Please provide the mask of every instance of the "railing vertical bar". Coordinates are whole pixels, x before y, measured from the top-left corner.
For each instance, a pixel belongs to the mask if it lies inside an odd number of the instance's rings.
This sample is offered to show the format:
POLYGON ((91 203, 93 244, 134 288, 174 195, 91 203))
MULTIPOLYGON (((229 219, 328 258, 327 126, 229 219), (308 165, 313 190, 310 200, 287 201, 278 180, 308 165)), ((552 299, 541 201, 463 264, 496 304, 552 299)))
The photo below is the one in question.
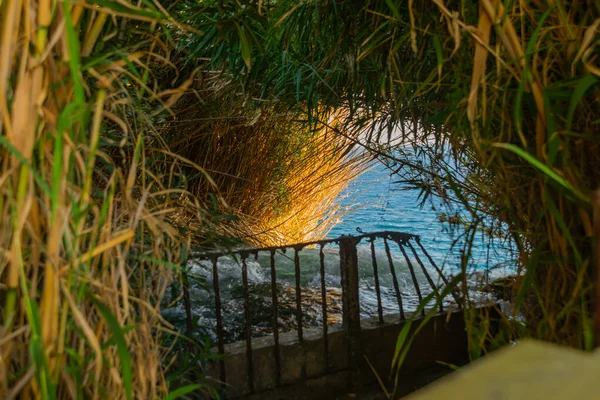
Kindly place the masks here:
POLYGON ((186 316, 186 331, 187 335, 191 335, 194 329, 193 324, 193 318, 191 308, 191 302, 189 290, 189 281, 187 271, 183 269, 182 274, 182 284, 184 305, 186 316))
MULTIPOLYGON (((299 342, 302 348, 305 352, 303 338, 303 334, 301 300, 300 272, 300 267, 299 252, 303 247, 294 247, 294 260, 295 272, 296 294, 296 306, 297 330, 298 338, 299 342)), ((307 362, 306 353, 304 353, 303 362, 301 369, 301 375, 304 380, 307 376, 307 362)))
POLYGON ((400 319, 402 320, 406 319, 404 313, 402 301, 402 297, 399 288, 399 286, 394 267, 387 238, 384 238, 385 251, 387 256, 394 287, 398 302, 400 313, 400 319))
POLYGON ((342 323, 347 342, 348 372, 348 388, 356 386, 360 379, 360 366, 364 359, 364 348, 362 344, 362 335, 360 319, 360 297, 359 286, 358 265, 357 244, 361 241, 352 237, 344 237, 339 241, 340 253, 340 272, 342 292, 342 323))
MULTIPOLYGON (((418 245, 427 258, 438 274, 446 286, 450 285, 449 284, 448 280, 446 278, 443 273, 437 265, 429 254, 421 243, 419 238, 417 237, 415 240, 418 245)), ((462 302, 456 294, 454 290, 452 290, 451 293, 457 304, 459 308, 462 308, 462 302)))
POLYGON ((242 266, 243 293, 244 299, 245 323, 246 345, 246 366, 247 370, 248 386, 250 393, 254 393, 254 372, 252 348, 251 316, 250 308, 247 265, 246 260, 248 254, 241 252, 242 266))
MULTIPOLYGON (((418 281, 415 274, 414 268, 410 259, 406 253, 404 247, 399 240, 397 243, 408 265, 412 281, 416 291, 419 300, 419 304, 423 304, 423 298, 420 289, 418 281)), ((421 315, 425 317, 425 307, 421 307, 421 315)))
POLYGON ((320 262, 321 288, 322 306, 323 330, 324 360, 325 358, 325 370, 328 371, 329 367, 329 355, 328 336, 327 303, 325 276, 324 254, 323 249, 324 245, 321 243, 319 252, 320 262))
POLYGON ((371 250, 372 262, 374 274, 374 280, 376 293, 378 313, 379 320, 382 325, 384 323, 383 316, 382 302, 381 300, 380 285, 378 273, 378 268, 376 259, 376 255, 374 243, 375 241, 375 237, 370 239, 371 245, 370 244, 371 250))
MULTIPOLYGON (((222 309, 220 293, 218 270, 218 260, 217 256, 212 258, 213 274, 213 284, 215 300, 215 309, 217 330, 218 346, 219 353, 222 355, 224 354, 224 338, 222 316, 222 309)), ((224 358, 221 358, 220 362, 220 379, 224 386, 226 383, 226 377, 225 362, 224 358)))
POLYGON ((439 308, 440 312, 443 312, 443 300, 440 296, 438 289, 433 281, 424 265, 416 251, 413 245, 408 241, 407 244, 411 250, 417 262, 420 266, 429 284, 436 295, 439 302, 439 308))
POLYGON ((278 304, 276 280, 275 257, 275 250, 271 248, 270 253, 271 282, 272 296, 272 304, 273 324, 274 346, 275 368, 275 381, 277 386, 281 385, 280 384, 281 376, 281 361, 279 341, 278 311, 278 304))
POLYGON ((294 256, 295 276, 296 290, 296 310, 297 328, 298 338, 300 343, 303 343, 302 317, 301 302, 300 270, 299 251, 298 248, 294 248, 295 253, 294 256))

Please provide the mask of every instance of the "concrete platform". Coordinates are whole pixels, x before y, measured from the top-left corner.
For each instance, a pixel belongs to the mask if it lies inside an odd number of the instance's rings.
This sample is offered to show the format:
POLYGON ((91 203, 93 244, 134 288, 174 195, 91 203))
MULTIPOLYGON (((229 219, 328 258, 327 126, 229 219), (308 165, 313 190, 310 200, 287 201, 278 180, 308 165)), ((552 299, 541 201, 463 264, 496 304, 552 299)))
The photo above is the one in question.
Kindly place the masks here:
MULTIPOLYGON (((379 385, 376 377, 366 360, 360 360, 352 369, 348 351, 348 341, 341 325, 331 325, 329 329, 328 340, 329 348, 326 354, 321 328, 305 330, 303 343, 299 343, 296 332, 280 333, 281 375, 280 386, 276 385, 276 377, 273 336, 258 338, 252 341, 254 373, 254 392, 249 391, 246 360, 246 342, 238 342, 226 345, 225 351, 228 355, 225 362, 227 377, 226 398, 231 399, 241 398, 252 399, 311 399, 356 398, 357 393, 363 393, 359 398, 376 398, 379 385)), ((408 353, 400 373, 399 384, 399 394, 407 394, 451 371, 447 364, 462 365, 468 361, 467 342, 463 312, 455 310, 434 316, 417 335, 408 353)), ((406 322, 399 321, 399 315, 387 315, 382 326, 377 319, 361 320, 361 341, 362 353, 367 357, 382 380, 391 389, 393 383, 388 379, 398 335, 406 322)), ((214 365, 211 375, 218 378, 218 365, 214 365)), ((420 318, 413 323, 412 332, 419 324, 420 318)))
POLYGON ((513 400, 525 399, 530 400, 600 399, 600 350, 591 353, 547 343, 530 340, 525 340, 513 346, 504 348, 476 361, 469 365, 409 397, 410 400, 433 400, 437 399, 456 400, 500 399, 513 400))

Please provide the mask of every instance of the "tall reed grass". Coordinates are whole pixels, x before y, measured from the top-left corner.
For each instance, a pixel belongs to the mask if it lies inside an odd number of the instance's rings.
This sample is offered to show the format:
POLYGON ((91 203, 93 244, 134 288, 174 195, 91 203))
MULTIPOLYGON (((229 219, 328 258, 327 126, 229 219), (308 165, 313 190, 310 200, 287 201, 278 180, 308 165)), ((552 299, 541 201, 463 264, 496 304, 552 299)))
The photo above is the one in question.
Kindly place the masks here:
POLYGON ((0 3, 0 273, 0 398, 59 398, 164 398, 170 391, 166 376, 176 354, 164 345, 166 336, 178 337, 172 326, 160 316, 160 303, 171 281, 176 279, 190 241, 167 218, 185 193, 176 168, 161 173, 152 160, 170 155, 152 140, 152 123, 147 119, 148 109, 163 113, 179 95, 180 87, 163 93, 151 70, 152 65, 168 66, 168 26, 178 26, 158 3, 34 1, 7 0, 0 3))
MULTIPOLYGON (((335 201, 351 179, 364 171, 373 156, 355 149, 353 141, 337 135, 324 124, 308 124, 305 113, 271 105, 258 106, 244 96, 242 87, 231 81, 227 82, 222 74, 211 77, 209 73, 202 73, 205 80, 194 88, 195 93, 187 94, 173 109, 174 116, 160 128, 161 135, 171 150, 209 173, 203 174, 189 170, 187 174, 187 186, 197 197, 203 208, 215 207, 223 217, 215 229, 224 235, 240 238, 254 244, 272 245, 305 241, 324 237, 344 211, 339 209, 335 201), (217 196, 222 200, 212 205, 213 196, 217 196)), ((185 214, 192 211, 187 207, 180 211, 185 214)))

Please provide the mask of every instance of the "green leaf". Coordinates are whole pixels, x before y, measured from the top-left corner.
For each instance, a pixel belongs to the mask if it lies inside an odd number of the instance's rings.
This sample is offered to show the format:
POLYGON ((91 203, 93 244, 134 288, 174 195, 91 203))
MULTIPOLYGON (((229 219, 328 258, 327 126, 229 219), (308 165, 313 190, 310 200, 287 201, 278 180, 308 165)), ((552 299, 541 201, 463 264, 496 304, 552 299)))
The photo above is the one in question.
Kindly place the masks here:
MULTIPOLYGON (((53 383, 49 367, 47 362, 46 353, 42 339, 42 327, 40 315, 37 303, 28 295, 29 291, 29 287, 24 268, 22 254, 20 250, 20 246, 16 246, 16 257, 18 261, 19 275, 19 282, 23 295, 23 301, 31 333, 31 337, 29 341, 29 350, 33 366, 35 367, 35 374, 39 389, 41 398, 45 400, 52 400, 56 398, 56 384, 53 383)), ((21 169, 21 177, 26 177, 25 170, 21 169)), ((23 178, 19 183, 26 182, 23 178)), ((0 139, 5 139, 1 135, 0 139)))
POLYGON ((10 153, 18 159, 20 163, 29 169, 38 185, 42 189, 46 195, 51 196, 52 191, 48 185, 37 171, 32 165, 8 140, 5 136, 0 136, 0 145, 4 146, 10 153))
POLYGON ((240 40, 241 52, 242 57, 249 71, 251 68, 251 64, 252 48, 249 40, 247 36, 241 26, 236 22, 235 24, 237 29, 240 40))
POLYGON ((284 79, 285 75, 286 60, 286 56, 287 54, 286 50, 284 50, 282 51, 281 62, 281 79, 284 79))
POLYGON ((41 398, 50 400, 56 398, 56 394, 52 382, 43 343, 41 337, 41 324, 36 302, 29 301, 28 311, 28 315, 31 326, 38 326, 33 331, 29 345, 29 349, 33 363, 35 366, 35 371, 36 379, 40 387, 41 398))
POLYGON ((320 74, 318 72, 312 65, 304 63, 303 65, 304 65, 308 68, 313 71, 313 75, 315 76, 335 95, 337 96, 338 94, 327 82, 326 80, 322 78, 320 74))
POLYGON ((147 10, 138 8, 133 8, 127 7, 120 3, 114 1, 98 0, 89 0, 89 3, 95 4, 104 7, 131 18, 140 17, 146 19, 166 19, 165 15, 159 12, 151 10, 147 10))
POLYGON ((560 145, 560 137, 557 131, 557 125, 554 118, 552 109, 548 95, 544 89, 543 94, 544 107, 546 111, 547 139, 548 158, 548 162, 551 166, 555 164, 558 152, 560 145))
POLYGON ((494 143, 492 146, 506 149, 514 153, 528 162, 534 167, 539 170, 547 177, 568 191, 570 194, 586 203, 590 204, 590 198, 579 191, 570 184, 561 176, 555 172, 548 166, 539 160, 534 156, 516 145, 507 143, 494 143))
POLYGON ((437 63, 438 69, 438 73, 441 79, 441 77, 442 68, 444 61, 443 56, 442 47, 440 39, 438 35, 434 35, 432 39, 436 54, 437 63))
POLYGON ((300 93, 301 81, 302 71, 299 67, 296 73, 296 102, 298 103, 300 100, 300 93))
POLYGON ((104 304, 91 295, 90 296, 92 301, 101 313, 112 333, 112 338, 117 346, 117 350, 121 366, 121 373, 127 399, 130 400, 133 398, 133 392, 132 365, 131 358, 123 332, 123 329, 116 318, 104 304))
POLYGON ((392 368, 396 368, 396 373, 402 364, 414 339, 419 332, 437 313, 437 308, 456 286, 461 280, 464 274, 460 273, 454 277, 444 288, 442 292, 438 295, 437 290, 431 293, 423 299, 411 317, 403 327, 398 337, 395 348, 392 364, 392 368), (425 307, 435 296, 436 302, 421 321, 419 325, 407 341, 408 335, 412 324, 421 314, 425 307))
MULTIPOLYGON (((151 9, 157 12, 157 7, 153 4, 151 0, 141 0, 143 4, 144 4, 151 9)), ((166 31, 168 31, 167 29, 166 31)))
POLYGON ((401 17, 398 9, 392 0, 386 0, 386 3, 392 12, 395 18, 399 21, 403 20, 402 19, 401 17))
POLYGON ((549 7, 540 19, 527 45, 524 58, 525 64, 515 99, 515 104, 513 114, 514 121, 520 134, 522 134, 522 123, 523 119, 522 108, 523 97, 526 83, 531 83, 532 79, 528 57, 533 54, 544 22, 552 8, 553 7, 549 7))
MULTIPOLYGON (((64 131, 60 130, 54 134, 54 148, 53 157, 54 157, 52 169, 52 185, 51 223, 54 223, 56 212, 59 206, 59 197, 62 185, 61 184, 63 168, 63 151, 64 131)), ((64 109, 67 110, 68 106, 64 109)))
MULTIPOLYGON (((65 15, 65 30, 67 37, 67 46, 69 57, 69 65, 73 83, 74 97, 75 103, 83 104, 85 101, 85 94, 82 81, 81 68, 80 51, 79 40, 73 24, 71 14, 67 12, 65 15)), ((63 1, 65 11, 66 10, 70 9, 70 2, 66 0, 63 1)))
POLYGON ((584 77, 580 79, 572 95, 567 115, 567 122, 566 129, 567 131, 571 130, 574 114, 577 106, 581 100, 584 96, 587 90, 598 82, 598 78, 591 74, 589 74, 584 77))
POLYGON ((431 71, 428 76, 424 81, 420 83, 413 95, 411 96, 411 100, 413 101, 417 99, 421 94, 431 83, 435 78, 437 74, 437 70, 431 70, 431 71))
POLYGON ((413 321, 411 319, 406 322, 403 327, 397 339, 394 352, 394 356, 392 362, 392 367, 397 364, 398 361, 401 354, 401 350, 402 350, 404 346, 413 321))
POLYGON ((537 268, 539 255, 539 247, 536 248, 529 258, 525 270, 525 275, 523 280, 519 288, 517 295, 514 300, 513 315, 517 314, 530 286, 532 285, 535 274, 537 268))
POLYGON ((168 393, 170 394, 163 399, 165 400, 172 400, 176 399, 201 388, 203 386, 199 384, 192 384, 176 389, 175 391, 168 393))
POLYGON ((525 86, 525 74, 523 74, 516 93, 515 99, 515 103, 513 111, 513 118, 518 131, 522 134, 522 125, 523 117, 522 112, 523 112, 522 108, 523 98, 525 86))

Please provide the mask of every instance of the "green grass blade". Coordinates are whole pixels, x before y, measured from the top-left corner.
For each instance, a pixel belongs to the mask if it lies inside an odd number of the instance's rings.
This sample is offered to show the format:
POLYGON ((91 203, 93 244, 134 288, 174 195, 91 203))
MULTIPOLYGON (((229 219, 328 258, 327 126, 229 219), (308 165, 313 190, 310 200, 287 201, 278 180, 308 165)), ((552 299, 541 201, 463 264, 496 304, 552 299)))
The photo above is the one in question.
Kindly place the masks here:
POLYGON ((561 176, 554 171, 548 166, 539 160, 534 156, 516 145, 508 143, 495 143, 491 146, 496 147, 503 148, 512 152, 527 161, 531 165, 543 173, 547 177, 566 190, 572 195, 582 201, 588 204, 590 203, 590 198, 575 188, 561 176))
POLYGON ((555 164, 558 153, 560 146, 560 137, 557 131, 557 125, 554 117, 552 108, 551 103, 547 91, 543 90, 543 97, 544 105, 546 112, 547 142, 547 148, 548 162, 551 166, 555 164))
POLYGON ((392 360, 392 367, 397 364, 402 353, 401 352, 406 342, 410 329, 412 326, 413 319, 411 317, 404 325, 397 339, 394 351, 394 356, 392 360))
POLYGON ((130 400, 133 398, 133 390, 132 367, 131 356, 124 337, 123 330, 116 318, 104 304, 92 296, 90 295, 91 300, 96 306, 102 315, 113 334, 112 339, 115 342, 121 365, 121 373, 127 399, 130 400))
POLYGON ((545 20, 548 16, 553 7, 549 7, 542 16, 536 27, 536 28, 527 44, 525 55, 525 63, 518 89, 516 94, 513 115, 514 121, 518 130, 522 135, 523 108, 522 104, 525 91, 526 84, 531 82, 532 78, 530 71, 530 63, 528 58, 535 50, 535 46, 538 41, 542 26, 545 20))
POLYGON ((598 78, 591 74, 589 74, 580 79, 572 95, 567 115, 567 119, 566 130, 570 132, 572 125, 574 116, 577 106, 586 93, 586 91, 596 84, 598 82, 598 78))
POLYGON ((519 133, 522 135, 523 115, 523 107, 522 105, 523 101, 523 97, 525 89, 525 80, 526 82, 525 74, 523 74, 516 93, 515 98, 515 103, 513 111, 513 119, 519 133))
POLYGON ((54 136, 54 150, 53 154, 54 160, 52 167, 52 185, 51 208, 51 220, 53 224, 54 222, 57 210, 60 205, 59 202, 59 198, 62 186, 61 182, 63 175, 63 165, 64 131, 61 129, 56 132, 54 136))
POLYGON ((251 67, 252 47, 248 38, 246 34, 240 25, 236 22, 235 24, 237 29, 240 41, 241 50, 241 54, 244 61, 249 71, 251 67))
POLYGON ((96 0, 89 0, 89 3, 98 5, 106 8, 121 14, 129 18, 136 19, 136 18, 153 19, 166 19, 165 15, 159 12, 152 10, 148 10, 144 9, 127 7, 120 3, 114 1, 96 0))
POLYGON ((170 392, 168 396, 167 396, 162 400, 174 400, 181 397, 186 395, 187 394, 195 391, 203 387, 199 384, 192 384, 177 389, 172 392, 170 392))
MULTIPOLYGON (((67 44, 69 59, 69 66, 73 82, 74 98, 75 102, 82 104, 85 102, 85 96, 82 79, 81 71, 80 48, 79 39, 74 27, 70 11, 65 13, 64 14, 66 23, 65 24, 65 30, 67 37, 67 44)), ((67 0, 63 0, 63 4, 64 10, 70 10, 71 2, 67 0)))
MULTIPOLYGON (((39 385, 40 397, 45 400, 52 400, 56 398, 55 387, 52 380, 47 360, 44 344, 42 340, 42 328, 40 315, 37 303, 30 298, 29 293, 29 286, 26 275, 21 245, 21 241, 18 237, 14 242, 14 250, 18 261, 19 277, 19 282, 21 290, 26 314, 30 329, 29 350, 32 362, 35 367, 35 374, 38 385, 39 385)), ((21 204, 24 198, 28 180, 26 169, 21 169, 18 187, 17 198, 17 203, 21 204)), ((13 230, 18 231, 16 218, 13 222, 13 230)), ((13 214, 16 210, 13 205, 13 214)))
POLYGON ((392 12, 395 18, 399 21, 403 20, 402 19, 401 17, 398 9, 392 0, 386 0, 386 3, 392 12))
POLYGON ((300 90, 301 84, 302 72, 301 68, 298 68, 296 74, 296 102, 300 102, 300 90))
POLYGON ((440 39, 438 35, 434 35, 432 39, 434 48, 436 53, 436 56, 438 71, 439 78, 441 78, 442 73, 442 69, 444 62, 442 49, 442 45, 440 39))
POLYGON ((537 248, 531 255, 527 263, 525 270, 525 275, 523 280, 519 288, 517 295, 514 300, 513 315, 517 315, 520 308, 523 303, 528 292, 529 287, 533 284, 533 280, 538 266, 539 251, 537 248))
POLYGON ((39 187, 43 190, 46 195, 51 196, 52 191, 47 183, 36 170, 32 165, 8 140, 5 136, 0 136, 0 145, 4 146, 8 151, 18 159, 20 163, 26 167, 32 174, 34 178, 39 187))
POLYGON ((392 364, 392 368, 399 368, 402 364, 406 356, 412 342, 418 333, 433 316, 437 314, 437 308, 444 298, 450 294, 450 293, 461 280, 464 274, 460 273, 453 278, 444 288, 440 295, 435 291, 431 293, 423 299, 409 320, 406 322, 399 335, 396 344, 392 364), (415 319, 420 317, 422 311, 425 307, 435 296, 437 298, 436 302, 420 323, 415 332, 409 338, 408 334, 415 319))

